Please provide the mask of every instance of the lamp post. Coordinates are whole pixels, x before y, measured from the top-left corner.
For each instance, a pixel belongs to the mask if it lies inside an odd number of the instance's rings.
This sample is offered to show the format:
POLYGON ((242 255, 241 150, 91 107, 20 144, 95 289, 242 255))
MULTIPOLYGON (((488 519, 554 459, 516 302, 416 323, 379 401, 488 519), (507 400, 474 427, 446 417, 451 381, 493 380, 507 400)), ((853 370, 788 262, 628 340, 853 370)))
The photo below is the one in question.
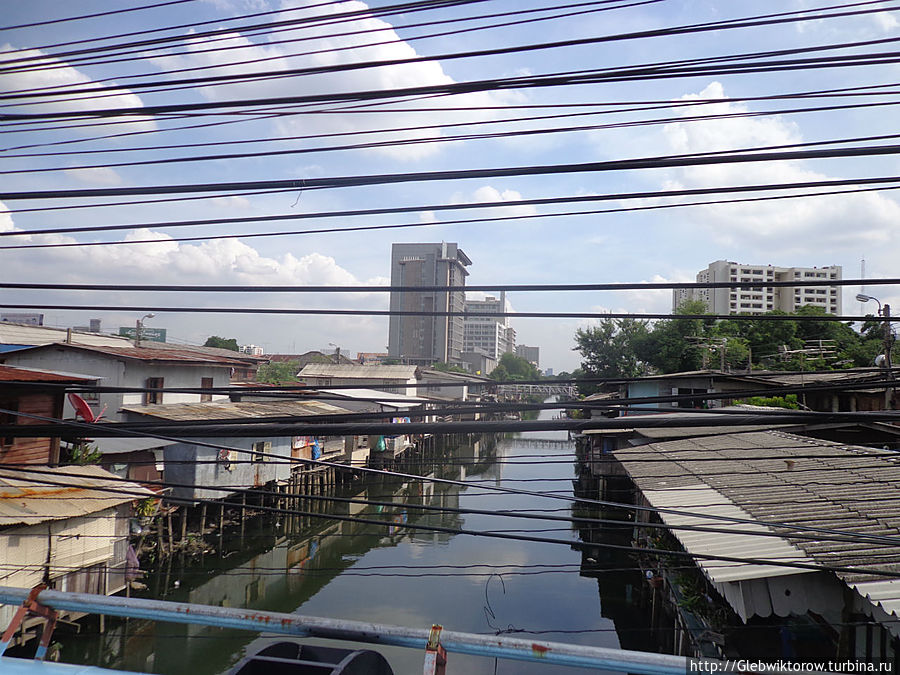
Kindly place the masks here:
POLYGON ((149 313, 136 320, 135 346, 139 348, 141 339, 143 327, 143 319, 154 318, 155 314, 153 313, 149 313))
MULTIPOLYGON (((884 320, 883 328, 884 342, 884 362, 887 369, 888 378, 893 380, 892 361, 891 355, 892 343, 892 337, 890 321, 890 305, 886 303, 884 305, 875 297, 863 294, 857 294, 856 299, 860 302, 866 302, 869 300, 875 300, 879 305, 878 313, 884 320)), ((885 391, 885 408, 890 410, 893 397, 893 387, 885 391)))

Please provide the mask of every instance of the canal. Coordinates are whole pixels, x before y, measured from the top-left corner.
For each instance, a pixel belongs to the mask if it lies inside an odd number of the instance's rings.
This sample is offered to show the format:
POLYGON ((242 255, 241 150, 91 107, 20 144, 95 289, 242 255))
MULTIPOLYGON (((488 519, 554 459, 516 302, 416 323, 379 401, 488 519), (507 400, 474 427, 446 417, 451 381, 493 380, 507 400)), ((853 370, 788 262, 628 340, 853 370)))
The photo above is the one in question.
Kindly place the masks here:
MULTIPOLYGON (((459 529, 553 538, 565 542, 580 542, 579 530, 570 523, 458 512, 454 509, 519 510, 558 516, 572 516, 572 502, 496 491, 495 486, 572 497, 575 449, 563 432, 541 432, 498 438, 463 439, 415 470, 430 477, 462 481, 460 485, 370 476, 339 494, 350 498, 391 503, 384 505, 340 502, 328 505, 328 514, 344 518, 256 519, 245 524, 243 538, 234 537, 217 551, 186 562, 175 561, 147 574, 145 596, 183 602, 247 608, 429 628, 435 622, 451 630, 612 647, 647 648, 631 590, 641 588, 640 576, 627 558, 589 558, 594 570, 584 573, 582 550, 565 545, 452 533, 459 529), (386 525, 360 524, 357 518, 384 518, 386 525), (448 510, 424 511, 414 508, 419 503, 448 510), (416 529, 412 525, 442 528, 451 532, 416 529)), ((103 635, 89 629, 75 638, 62 638, 62 660, 155 673, 223 674, 249 651, 254 651, 272 639, 244 632, 186 625, 107 620, 103 635)), ((595 671, 450 654, 447 672, 472 674, 517 673, 583 673, 595 671)), ((421 671, 424 653, 402 648, 378 647, 397 674, 421 671)))

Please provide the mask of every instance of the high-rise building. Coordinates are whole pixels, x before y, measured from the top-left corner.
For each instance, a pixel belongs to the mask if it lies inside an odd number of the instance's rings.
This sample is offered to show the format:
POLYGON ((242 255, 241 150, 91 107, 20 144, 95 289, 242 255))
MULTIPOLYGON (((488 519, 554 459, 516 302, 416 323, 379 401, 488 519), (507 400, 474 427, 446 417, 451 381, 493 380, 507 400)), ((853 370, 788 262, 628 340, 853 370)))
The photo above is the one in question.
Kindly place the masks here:
POLYGON ((515 348, 516 355, 535 365, 535 367, 539 367, 540 359, 539 354, 540 348, 538 347, 522 345, 517 345, 515 348))
POLYGON ((483 300, 466 300, 465 309, 467 314, 464 324, 464 352, 472 352, 481 353, 495 360, 499 360, 503 354, 514 351, 515 347, 515 331, 509 324, 508 317, 502 316, 506 309, 505 292, 501 292, 500 299, 489 295, 483 300))
MULTIPOLYGON (((456 244, 457 243, 396 243, 392 245, 391 286, 424 287, 421 291, 392 291, 390 295, 390 310, 410 312, 463 312, 465 308, 465 290, 449 291, 440 287, 463 287, 468 273, 465 268, 472 262, 456 244)), ((430 365, 436 362, 457 363, 463 350, 464 332, 464 316, 403 316, 391 315, 389 323, 388 353, 390 358, 398 359, 405 364, 430 365)))
POLYGON ((751 283, 757 285, 741 288, 674 289, 673 294, 673 310, 688 301, 699 300, 704 302, 709 312, 720 315, 742 313, 759 314, 775 310, 793 312, 805 305, 820 307, 828 313, 838 315, 842 313, 841 287, 837 286, 766 286, 766 282, 789 282, 838 280, 842 278, 842 266, 808 267, 781 267, 743 264, 730 261, 719 260, 712 263, 706 269, 699 272, 696 277, 698 283, 732 282, 751 283))

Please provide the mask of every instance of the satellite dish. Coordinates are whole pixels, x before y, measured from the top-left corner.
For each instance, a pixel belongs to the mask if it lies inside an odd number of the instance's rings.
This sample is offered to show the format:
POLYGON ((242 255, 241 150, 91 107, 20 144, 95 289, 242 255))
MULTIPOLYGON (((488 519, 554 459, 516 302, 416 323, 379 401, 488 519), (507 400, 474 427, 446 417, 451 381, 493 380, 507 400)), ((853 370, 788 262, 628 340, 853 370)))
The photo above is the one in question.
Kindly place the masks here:
POLYGON ((874 364, 878 367, 884 367, 885 365, 885 356, 884 354, 880 354, 876 356, 874 360, 874 364))
POLYGON ((66 396, 76 412, 76 416, 81 416, 85 421, 90 423, 98 421, 102 416, 106 409, 105 405, 99 414, 95 415, 89 404, 79 395, 74 393, 70 393, 66 396))

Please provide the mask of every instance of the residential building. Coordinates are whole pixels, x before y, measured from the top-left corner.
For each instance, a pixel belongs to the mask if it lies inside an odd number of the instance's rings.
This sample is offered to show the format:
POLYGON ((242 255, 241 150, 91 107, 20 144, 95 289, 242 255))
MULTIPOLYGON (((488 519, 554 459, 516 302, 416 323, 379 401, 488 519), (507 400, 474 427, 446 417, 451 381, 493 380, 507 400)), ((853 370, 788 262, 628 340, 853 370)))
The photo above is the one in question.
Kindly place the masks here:
MULTIPOLYGON (((129 569, 127 557, 130 518, 133 514, 132 501, 157 495, 133 483, 114 482, 112 491, 110 481, 116 481, 116 477, 97 466, 67 466, 59 468, 18 469, 13 475, 0 477, 0 559, 4 560, 0 573, 0 585, 21 588, 32 588, 41 583, 49 583, 55 590, 96 594, 114 594, 124 589, 128 579, 138 573, 135 568, 129 569)), ((41 631, 43 619, 27 619, 14 639, 18 645, 41 631)), ((13 605, 0 606, 0 624, 7 626, 18 608, 13 605)), ((59 618, 69 621, 79 618, 81 614, 63 610, 59 618)))
MULTIPOLYGON (((232 380, 232 371, 249 367, 247 359, 257 358, 225 350, 214 350, 227 354, 211 353, 212 348, 168 348, 161 344, 150 347, 91 346, 82 344, 59 343, 25 348, 2 354, 2 360, 7 364, 21 367, 74 370, 94 377, 107 387, 144 388, 148 391, 118 392, 102 392, 84 396, 97 414, 106 407, 105 418, 115 421, 121 421, 120 409, 126 405, 199 402, 227 398, 227 394, 155 391, 167 388, 208 388, 228 387, 232 380)), ((74 410, 67 406, 66 417, 74 416, 74 410)))
MULTIPOLYGON (((311 459, 309 453, 301 450, 308 447, 307 437, 277 436, 259 436, 239 437, 224 435, 193 440, 189 438, 163 445, 162 452, 165 480, 173 484, 171 495, 176 498, 198 500, 219 499, 239 490, 262 486, 273 481, 286 481, 291 475, 290 459, 311 459)), ((235 402, 225 401, 126 406, 123 410, 130 422, 157 422, 164 421, 189 423, 247 419, 264 421, 268 418, 277 419, 346 414, 348 410, 328 403, 312 400, 249 401, 235 402)), ((340 437, 336 442, 342 455, 345 441, 340 437)))
POLYGON ((710 263, 706 269, 699 272, 696 277, 697 283, 736 282, 757 284, 749 287, 739 288, 719 288, 675 289, 673 293, 673 310, 688 301, 698 300, 704 302, 708 312, 721 315, 742 313, 759 314, 776 310, 794 312, 801 307, 808 305, 821 308, 828 313, 838 315, 842 314, 842 299, 840 286, 766 286, 766 282, 790 282, 840 280, 842 276, 842 266, 808 267, 778 267, 770 265, 754 265, 721 260, 710 263))
POLYGON ((240 353, 247 354, 254 356, 260 356, 260 357, 264 355, 264 350, 261 346, 250 344, 248 345, 241 345, 239 348, 240 353))
POLYGON ((391 286, 422 287, 421 291, 392 291, 390 295, 390 312, 424 312, 421 316, 392 314, 390 318, 388 348, 389 356, 406 364, 427 366, 437 362, 457 363, 463 350, 465 297, 464 290, 448 291, 447 287, 463 287, 468 273, 465 268, 472 262, 456 243, 395 243, 392 247, 391 272, 391 286), (460 312, 458 316, 427 315, 431 312, 460 312))
POLYGON ((515 331, 509 324, 508 317, 502 315, 506 310, 505 292, 501 292, 500 299, 489 295, 483 300, 466 299, 465 310, 467 315, 464 322, 464 352, 482 353, 493 360, 499 360, 503 354, 515 351, 515 331))
MULTIPOLYGON (((0 364, 0 425, 18 425, 44 424, 45 420, 24 416, 31 415, 47 418, 62 419, 64 406, 64 389, 59 385, 79 385, 94 384, 97 380, 88 376, 42 370, 24 369, 0 364)), ((56 437, 30 438, 0 433, 0 464, 27 464, 50 465, 58 463, 60 458, 60 439, 56 437)))
POLYGON ((327 387, 334 385, 352 385, 356 387, 373 389, 412 396, 418 396, 417 386, 421 376, 420 368, 412 365, 354 365, 310 363, 303 367, 297 375, 301 382, 310 386, 327 387))
POLYGON ((539 353, 540 349, 539 347, 535 347, 523 345, 516 345, 515 350, 516 355, 533 364, 534 366, 539 368, 539 353))

